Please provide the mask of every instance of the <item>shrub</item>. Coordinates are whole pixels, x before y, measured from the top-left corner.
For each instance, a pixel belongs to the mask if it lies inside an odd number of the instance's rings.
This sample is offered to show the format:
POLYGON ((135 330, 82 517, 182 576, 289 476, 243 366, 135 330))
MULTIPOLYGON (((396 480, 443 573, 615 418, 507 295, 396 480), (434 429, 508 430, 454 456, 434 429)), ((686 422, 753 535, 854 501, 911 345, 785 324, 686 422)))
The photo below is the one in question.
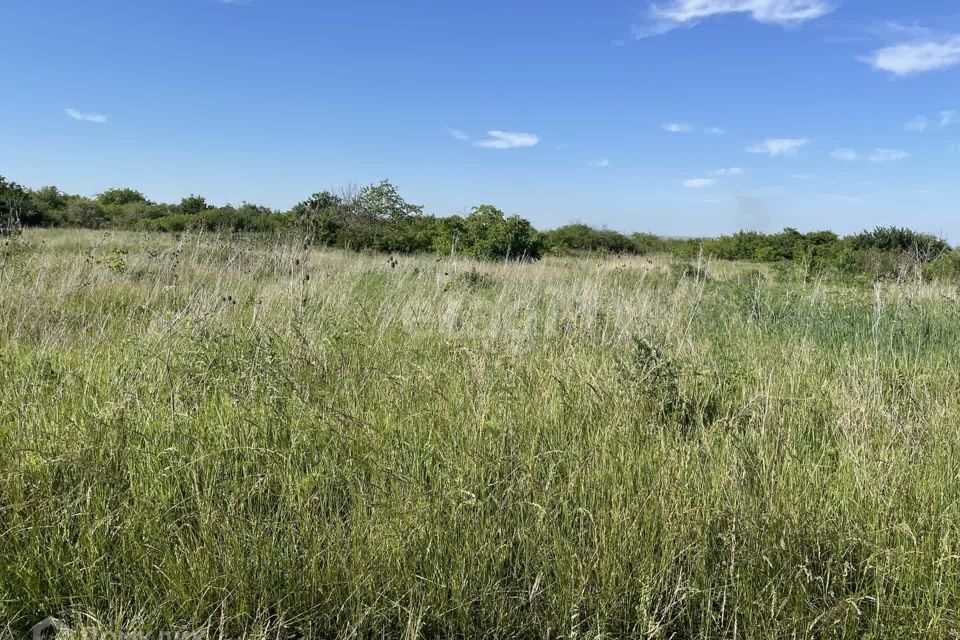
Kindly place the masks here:
POLYGON ((207 202, 203 196, 191 195, 183 198, 177 208, 181 214, 192 215, 196 215, 214 208, 210 205, 207 202))
POLYGON ((543 244, 539 234, 528 221, 517 216, 505 217, 502 211, 490 205, 482 205, 475 208, 464 221, 464 251, 475 257, 483 259, 526 259, 535 260, 541 257, 543 244))
POLYGON ((146 198, 141 192, 128 188, 113 188, 105 191, 97 196, 96 201, 100 206, 125 205, 133 203, 144 203, 148 202, 146 198))
POLYGON ((34 227, 57 226, 63 222, 63 214, 69 202, 69 197, 54 186, 48 186, 31 192, 30 197, 32 204, 31 210, 22 217, 23 226, 34 227))
POLYGON ((954 283, 960 283, 960 252, 954 251, 943 254, 935 260, 923 265, 923 274, 926 279, 954 283))
POLYGON ((7 236, 20 233, 23 217, 28 214, 33 204, 28 197, 26 191, 16 183, 7 181, 4 177, 0 175, 0 236, 7 236))
POLYGON ((64 222, 69 225, 94 229, 98 229, 104 226, 108 221, 101 206, 96 202, 88 200, 74 200, 69 203, 64 214, 64 222))
POLYGON ((595 252, 619 254, 624 253, 643 253, 637 246, 631 238, 619 232, 607 229, 596 229, 581 223, 574 223, 543 233, 544 245, 550 252, 560 254, 574 252, 595 252))
POLYGON ((920 233, 905 228, 889 227, 879 227, 871 231, 865 231, 852 237, 850 242, 854 248, 860 250, 867 250, 872 249, 887 252, 915 253, 923 261, 932 260, 950 249, 949 245, 943 240, 930 234, 920 233))
MULTIPOLYGON (((407 253, 433 252, 444 254, 454 252, 482 259, 538 259, 546 252, 557 254, 629 254, 668 253, 685 263, 703 257, 764 263, 783 277, 821 275, 863 279, 904 278, 922 272, 927 279, 952 280, 957 257, 944 240, 930 234, 894 227, 882 227, 843 238, 830 231, 801 232, 790 228, 772 234, 744 231, 715 238, 667 238, 648 233, 625 234, 580 223, 568 224, 540 234, 524 217, 508 216, 492 205, 479 205, 467 216, 437 217, 423 214, 423 207, 404 200, 389 180, 338 195, 328 191, 317 192, 285 213, 250 204, 213 207, 202 196, 190 195, 176 204, 151 203, 141 192, 128 188, 107 189, 93 200, 64 193, 51 186, 28 192, 0 176, 0 233, 9 233, 23 226, 49 226, 104 227, 179 232, 195 229, 208 231, 259 232, 293 229, 313 243, 347 249, 407 253)), ((673 274, 679 277, 687 267, 676 267, 673 274)))

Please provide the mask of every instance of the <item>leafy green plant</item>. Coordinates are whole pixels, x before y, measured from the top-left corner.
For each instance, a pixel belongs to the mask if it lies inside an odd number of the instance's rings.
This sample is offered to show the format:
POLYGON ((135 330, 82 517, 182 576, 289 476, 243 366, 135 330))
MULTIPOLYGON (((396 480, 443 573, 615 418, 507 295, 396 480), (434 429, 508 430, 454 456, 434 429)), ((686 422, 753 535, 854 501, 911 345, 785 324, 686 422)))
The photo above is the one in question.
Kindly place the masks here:
POLYGON ((127 270, 127 263, 126 258, 128 254, 128 250, 123 248, 118 247, 111 250, 108 254, 101 256, 94 256, 93 261, 97 264, 103 266, 116 273, 125 273, 127 270))

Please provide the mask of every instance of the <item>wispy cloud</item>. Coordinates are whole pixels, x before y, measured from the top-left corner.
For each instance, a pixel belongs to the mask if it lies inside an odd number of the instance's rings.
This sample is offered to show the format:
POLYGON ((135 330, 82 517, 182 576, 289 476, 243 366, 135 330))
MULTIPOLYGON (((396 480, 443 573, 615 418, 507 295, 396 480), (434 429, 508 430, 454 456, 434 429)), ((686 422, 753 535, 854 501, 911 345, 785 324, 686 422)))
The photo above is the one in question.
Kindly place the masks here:
POLYGON ((721 177, 738 177, 744 175, 744 169, 739 167, 731 167, 719 169, 713 172, 713 175, 721 177))
POLYGON ((846 161, 855 161, 859 159, 859 153, 853 149, 843 148, 835 150, 831 153, 831 157, 837 160, 846 161))
POLYGON ((917 116, 906 123, 904 127, 906 131, 921 133, 926 131, 929 127, 929 120, 924 116, 917 116))
POLYGON ((448 133, 453 139, 461 141, 467 141, 471 140, 470 135, 461 130, 452 128, 447 128, 448 133))
POLYGON ((897 149, 891 149, 879 148, 881 149, 876 149, 867 156, 867 161, 875 163, 885 163, 899 161, 910 157, 909 153, 905 151, 897 149))
POLYGON ((692 178, 684 181, 683 186, 688 189, 705 189, 716 185, 717 181, 712 178, 692 178))
POLYGON ((751 153, 764 154, 772 157, 785 156, 793 156, 802 148, 809 144, 809 139, 803 138, 775 138, 752 144, 746 150, 751 153))
POLYGON ((904 76, 945 69, 960 64, 960 35, 953 35, 948 37, 919 39, 901 43, 879 49, 861 59, 877 69, 889 72, 897 76, 904 76))
POLYGON ((671 123, 666 123, 661 126, 662 130, 671 133, 691 133, 693 130, 693 126, 687 123, 673 122, 671 123))
POLYGON ((847 162, 857 161, 862 159, 872 163, 887 163, 902 160, 910 157, 909 153, 903 150, 887 148, 877 148, 870 152, 863 154, 853 149, 844 148, 833 151, 831 155, 834 159, 847 162))
POLYGON ((66 108, 64 112, 68 117, 74 120, 103 124, 109 120, 106 115, 95 113, 83 113, 71 108, 66 108))
POLYGON ((907 122, 903 127, 908 131, 922 133, 935 126, 945 128, 955 124, 960 123, 960 112, 953 110, 941 110, 932 122, 927 116, 920 115, 907 122))
POLYGON ((593 160, 587 163, 589 167, 598 168, 606 168, 610 166, 610 160, 607 158, 601 158, 603 159, 593 160))
POLYGON ((707 127, 701 128, 700 126, 685 122, 669 122, 661 125, 662 130, 670 133, 681 134, 701 133, 714 136, 727 134, 726 129, 719 127, 707 127))
POLYGON ((487 139, 479 140, 474 143, 476 147, 491 149, 501 149, 528 148, 537 146, 540 141, 540 137, 534 134, 519 132, 510 132, 497 130, 487 131, 487 139))
POLYGON ((758 23, 792 26, 822 17, 835 9, 835 3, 829 0, 667 0, 669 1, 652 3, 645 21, 632 27, 632 35, 634 39, 641 39, 667 33, 679 27, 690 27, 705 19, 730 14, 745 14, 758 23))
POLYGON ((907 122, 903 127, 908 131, 922 133, 935 126, 939 126, 939 128, 945 128, 955 124, 960 123, 960 112, 953 110, 941 110, 932 122, 927 116, 922 115, 914 118, 907 122))

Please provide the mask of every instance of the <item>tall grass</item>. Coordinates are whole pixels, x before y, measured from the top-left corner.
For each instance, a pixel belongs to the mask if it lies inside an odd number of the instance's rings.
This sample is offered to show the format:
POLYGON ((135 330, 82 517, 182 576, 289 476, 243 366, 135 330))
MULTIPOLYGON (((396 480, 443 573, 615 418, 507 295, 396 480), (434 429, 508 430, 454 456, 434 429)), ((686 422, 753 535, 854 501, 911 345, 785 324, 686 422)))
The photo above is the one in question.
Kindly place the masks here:
POLYGON ((0 256, 0 613, 10 638, 51 614, 79 628, 146 633, 190 629, 213 637, 424 638, 957 638, 960 628, 960 308, 956 290, 920 284, 861 287, 770 278, 748 267, 720 263, 680 269, 665 259, 548 259, 534 265, 352 255, 263 238, 32 231, 0 256))

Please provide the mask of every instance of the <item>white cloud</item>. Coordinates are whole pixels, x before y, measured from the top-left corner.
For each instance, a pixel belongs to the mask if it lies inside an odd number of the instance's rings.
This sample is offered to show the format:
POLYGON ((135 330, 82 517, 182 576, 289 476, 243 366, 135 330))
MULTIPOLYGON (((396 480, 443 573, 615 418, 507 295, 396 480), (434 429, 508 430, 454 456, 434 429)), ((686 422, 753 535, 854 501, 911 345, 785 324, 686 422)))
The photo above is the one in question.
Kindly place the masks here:
POLYGON ((714 171, 713 175, 717 176, 726 177, 738 177, 744 175, 744 169, 739 167, 732 167, 728 168, 724 168, 714 171))
POLYGON ((661 130, 671 133, 682 134, 701 133, 713 136, 723 135, 727 133, 726 129, 719 127, 705 127, 701 129, 700 126, 685 122, 669 122, 661 125, 661 130))
POLYGON ((851 149, 837 149, 830 154, 834 159, 851 162, 863 159, 873 163, 885 163, 899 161, 910 157, 909 153, 903 150, 886 148, 878 148, 866 154, 862 154, 855 150, 851 149))
POLYGON ((831 153, 831 157, 837 160, 846 161, 855 161, 859 159, 859 153, 852 149, 843 148, 835 150, 831 153))
POLYGON ((680 25, 675 22, 667 20, 654 20, 642 25, 635 24, 631 26, 631 37, 635 40, 641 40, 647 38, 664 34, 676 29, 680 25))
POLYGON ((908 121, 904 126, 905 130, 920 133, 925 132, 929 126, 929 120, 924 116, 918 116, 908 121))
POLYGON ((683 182, 683 187, 690 189, 705 189, 716 185, 717 181, 711 178, 691 178, 693 179, 688 179, 683 182))
POLYGON ((898 76, 903 76, 944 69, 960 64, 960 36, 953 36, 946 39, 905 42, 880 49, 863 58, 863 61, 878 69, 890 72, 898 76))
POLYGON ((468 134, 458 129, 449 128, 448 131, 449 134, 453 139, 461 141, 468 141, 472 138, 468 134))
POLYGON ((832 3, 822 0, 670 0, 672 1, 652 5, 652 13, 660 19, 680 23, 690 22, 714 16, 735 13, 749 14, 756 22, 786 25, 801 23, 824 16, 834 10, 832 3))
POLYGON ((604 158, 588 162, 588 166, 595 168, 606 168, 610 166, 610 162, 608 158, 604 158))
MULTIPOLYGON (((933 124, 927 117, 922 115, 914 118, 907 122, 904 127, 906 131, 919 132, 926 132, 933 124)), ((960 112, 953 110, 941 110, 938 115, 938 120, 935 121, 941 129, 960 122, 960 112)))
POLYGON ((881 148, 876 149, 867 156, 867 160, 874 163, 883 163, 899 161, 910 157, 909 153, 905 151, 896 149, 886 149, 881 148))
POLYGON ((692 26, 702 19, 730 14, 745 14, 755 21, 761 23, 788 26, 800 24, 823 16, 836 9, 832 0, 668 0, 663 2, 652 3, 650 9, 650 18, 646 24, 633 26, 632 33, 635 40, 666 33, 681 26, 692 26))
POLYGON ((693 130, 693 126, 687 123, 681 123, 676 122, 672 123, 666 123, 661 126, 662 130, 671 133, 691 133, 693 130))
POLYGON ((537 146, 540 141, 540 137, 534 134, 519 132, 510 132, 495 130, 487 132, 488 138, 483 140, 477 140, 474 145, 481 148, 496 149, 528 148, 537 146))
POLYGON ((108 120, 107 116, 96 113, 83 113, 71 108, 67 108, 64 112, 69 117, 78 121, 83 121, 101 124, 106 123, 108 120))
POLYGON ((798 150, 808 145, 810 140, 799 138, 783 138, 781 139, 768 139, 762 142, 750 145, 746 150, 751 153, 765 154, 771 157, 795 155, 798 150))

